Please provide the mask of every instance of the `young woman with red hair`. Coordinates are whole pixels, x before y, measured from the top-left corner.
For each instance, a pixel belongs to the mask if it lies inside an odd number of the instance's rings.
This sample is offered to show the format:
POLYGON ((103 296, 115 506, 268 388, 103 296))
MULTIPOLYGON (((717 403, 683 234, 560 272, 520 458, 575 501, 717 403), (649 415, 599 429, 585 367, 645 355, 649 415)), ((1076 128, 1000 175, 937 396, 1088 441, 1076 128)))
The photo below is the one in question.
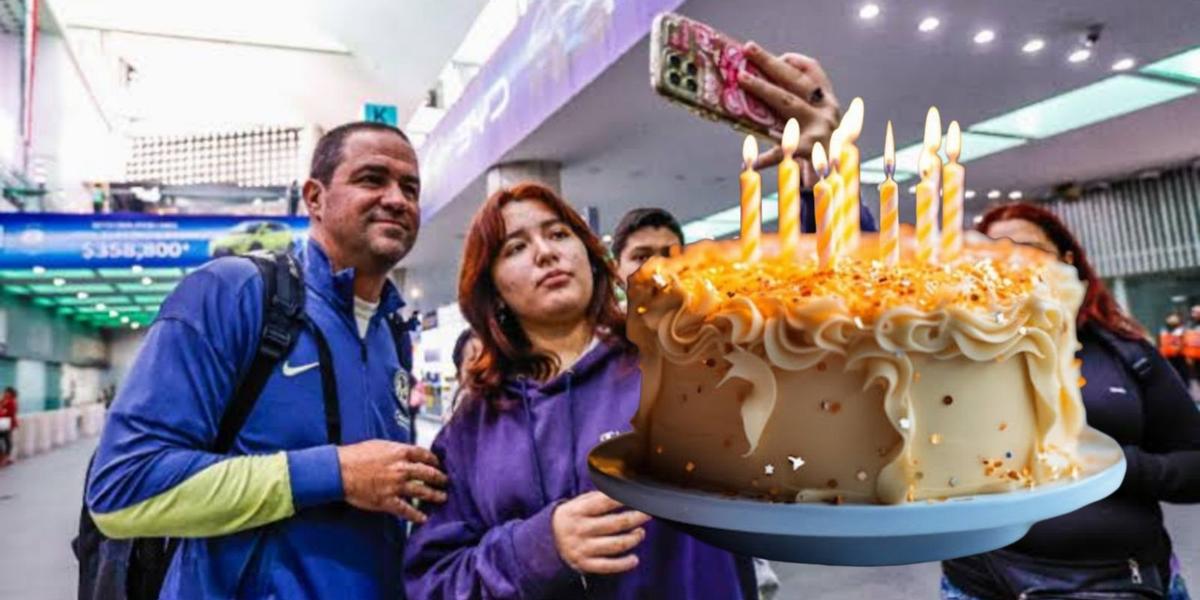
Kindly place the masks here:
POLYGON ((467 236, 459 282, 459 306, 481 343, 482 351, 466 369, 466 396, 432 446, 451 480, 445 505, 429 507, 429 519, 409 540, 405 562, 407 590, 411 598, 756 598, 752 560, 711 547, 617 503, 592 487, 585 460, 590 449, 606 437, 627 430, 640 400, 640 374, 634 349, 625 341, 623 318, 615 296, 616 276, 601 244, 577 213, 549 189, 532 183, 496 193, 478 210, 467 236))
POLYGON ((1121 488, 1110 497, 1060 517, 1036 524, 1022 540, 1002 550, 943 562, 942 598, 956 600, 1030 598, 1163 598, 1177 600, 1189 598, 1174 555, 1159 502, 1200 503, 1200 416, 1181 380, 1147 340, 1143 328, 1123 311, 1088 262, 1086 253, 1064 223, 1046 208, 1020 203, 995 207, 985 214, 977 229, 994 238, 1006 238, 1044 250, 1075 267, 1087 288, 1077 321, 1084 385, 1082 392, 1088 424, 1114 438, 1124 447, 1128 468, 1121 488))

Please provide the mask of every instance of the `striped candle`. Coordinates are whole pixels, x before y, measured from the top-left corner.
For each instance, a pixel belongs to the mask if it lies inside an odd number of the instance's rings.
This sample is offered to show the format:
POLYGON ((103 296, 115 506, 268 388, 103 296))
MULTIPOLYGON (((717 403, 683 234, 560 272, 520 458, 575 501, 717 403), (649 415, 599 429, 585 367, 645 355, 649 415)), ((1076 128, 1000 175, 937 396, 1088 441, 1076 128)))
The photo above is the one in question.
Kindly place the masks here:
POLYGON ((842 228, 845 222, 844 213, 845 195, 844 182, 840 174, 838 160, 841 149, 841 130, 835 130, 831 136, 829 156, 830 206, 830 244, 829 249, 831 262, 847 250, 843 240, 844 232, 842 228))
POLYGON ((778 222, 782 257, 794 261, 800 238, 800 184, 799 165, 793 156, 799 143, 799 123, 795 118, 787 120, 781 143, 783 157, 778 169, 779 202, 778 207, 778 222))
POLYGON ((899 261, 899 223, 898 200, 898 187, 893 178, 895 162, 894 140, 891 120, 889 120, 886 127, 884 156, 885 170, 885 181, 879 185, 880 203, 880 231, 879 238, 880 260, 888 265, 896 265, 899 261))
POLYGON ((743 156, 745 167, 740 176, 741 194, 741 236, 742 258, 743 262, 757 261, 761 256, 761 175, 754 170, 753 165, 758 153, 757 144, 753 136, 747 135, 743 147, 743 156))
POLYGON ((919 161, 921 180, 917 187, 917 221, 918 259, 923 262, 935 264, 938 260, 939 243, 938 238, 938 204, 942 163, 938 154, 941 144, 941 136, 940 115, 936 107, 930 107, 926 119, 922 151, 919 161))
POLYGON ((838 171, 841 177, 844 195, 840 205, 839 238, 839 253, 848 252, 857 247, 860 236, 860 152, 855 144, 862 130, 864 114, 864 104, 861 98, 855 97, 849 106, 838 128, 841 132, 841 147, 837 157, 838 171))
POLYGON ((831 206, 832 194, 832 185, 825 150, 820 142, 816 142, 811 153, 813 168, 821 178, 813 188, 815 209, 817 240, 818 259, 821 270, 829 268, 832 256, 832 235, 833 211, 831 206))
POLYGON ((963 201, 965 169, 958 161, 961 149, 961 131, 957 121, 951 121, 947 132, 946 151, 950 162, 942 168, 942 206, 941 259, 946 262, 953 261, 960 255, 963 241, 963 201))

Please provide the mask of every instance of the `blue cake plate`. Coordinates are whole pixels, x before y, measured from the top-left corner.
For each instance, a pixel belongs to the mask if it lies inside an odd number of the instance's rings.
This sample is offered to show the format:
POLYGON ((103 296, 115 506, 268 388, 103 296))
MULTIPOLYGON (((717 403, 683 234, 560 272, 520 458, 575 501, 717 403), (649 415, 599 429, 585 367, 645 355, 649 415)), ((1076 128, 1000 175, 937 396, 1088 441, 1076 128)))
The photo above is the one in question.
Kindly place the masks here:
POLYGON ((628 506, 654 516, 706 542, 740 554, 788 562, 854 566, 898 565, 949 559, 989 551, 1009 545, 1023 537, 1034 523, 1073 511, 1110 495, 1121 485, 1126 469, 1123 451, 1113 439, 1088 427, 1081 438, 1082 473, 1079 479, 1040 486, 1032 490, 960 497, 941 502, 920 501, 898 505, 834 505, 822 503, 772 503, 683 488, 654 480, 637 472, 641 442, 636 433, 625 434, 600 443, 589 455, 589 467, 594 484, 601 491, 628 506))

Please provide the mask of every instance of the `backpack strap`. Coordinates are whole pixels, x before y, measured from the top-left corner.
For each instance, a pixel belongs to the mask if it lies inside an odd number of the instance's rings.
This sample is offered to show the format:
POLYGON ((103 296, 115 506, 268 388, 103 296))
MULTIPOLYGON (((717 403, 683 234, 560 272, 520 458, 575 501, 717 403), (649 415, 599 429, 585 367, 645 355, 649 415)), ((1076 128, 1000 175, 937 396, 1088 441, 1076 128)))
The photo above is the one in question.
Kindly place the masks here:
POLYGON ((1152 375, 1154 364, 1149 355, 1147 345, 1131 340, 1123 338, 1100 326, 1091 327, 1109 349, 1118 355, 1124 365, 1134 376, 1139 385, 1144 384, 1152 375))
POLYGON ((319 327, 309 318, 308 324, 314 335, 318 352, 323 392, 324 413, 329 444, 341 445, 341 431, 340 410, 332 354, 327 339, 319 327))
POLYGON ((263 325, 258 346, 249 368, 239 384, 232 401, 223 414, 214 446, 215 452, 226 453, 232 448, 234 441, 252 410, 275 365, 290 352, 304 324, 304 287, 299 268, 294 257, 287 253, 255 254, 246 255, 259 269, 263 282, 263 325))

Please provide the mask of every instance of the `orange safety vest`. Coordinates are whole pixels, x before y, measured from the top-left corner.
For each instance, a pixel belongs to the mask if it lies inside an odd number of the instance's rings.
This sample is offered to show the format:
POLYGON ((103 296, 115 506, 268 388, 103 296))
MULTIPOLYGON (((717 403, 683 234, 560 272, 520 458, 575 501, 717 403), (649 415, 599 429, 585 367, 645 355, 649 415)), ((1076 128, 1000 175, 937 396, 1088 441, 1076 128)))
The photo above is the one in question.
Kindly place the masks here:
POLYGON ((1186 330, 1183 336, 1183 352, 1186 357, 1193 360, 1200 360, 1200 327, 1192 328, 1186 330))
POLYGON ((1179 329, 1170 330, 1165 328, 1160 332, 1159 339, 1159 346, 1160 352, 1164 358, 1175 358, 1184 354, 1184 341, 1183 336, 1178 333, 1179 329))

